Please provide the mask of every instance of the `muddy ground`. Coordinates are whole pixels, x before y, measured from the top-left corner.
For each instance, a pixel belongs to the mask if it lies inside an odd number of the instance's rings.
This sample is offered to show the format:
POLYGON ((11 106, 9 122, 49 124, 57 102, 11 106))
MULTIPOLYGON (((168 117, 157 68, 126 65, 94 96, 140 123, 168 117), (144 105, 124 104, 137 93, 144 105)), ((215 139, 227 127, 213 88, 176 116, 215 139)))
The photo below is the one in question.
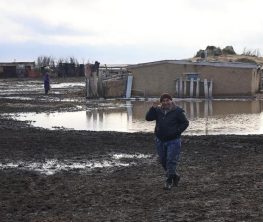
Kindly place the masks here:
MULTIPOLYGON (((120 160, 128 166, 118 166, 99 168, 62 170, 50 175, 44 174, 40 172, 23 168, 23 164, 16 167, 0 168, 0 221, 118 221, 263 221, 263 167, 262 163, 263 155, 263 135, 241 136, 237 135, 201 136, 183 136, 182 141, 183 147, 179 170, 182 177, 179 186, 169 191, 163 191, 163 185, 164 179, 162 170, 158 163, 153 144, 153 133, 128 133, 61 130, 48 130, 30 127, 27 123, 12 120, 1 114, 6 113, 13 113, 21 110, 26 111, 44 112, 56 110, 74 109, 83 103, 82 98, 72 102, 56 99, 58 94, 51 94, 46 97, 40 93, 21 92, 16 95, 3 95, 0 99, 0 166, 12 162, 45 162, 50 159, 65 160, 74 162, 79 161, 94 160, 98 161, 109 160, 111 155, 115 153, 134 154, 145 154, 149 158, 127 158, 123 156, 120 160), (21 100, 20 96, 28 96, 32 100, 21 100), (9 98, 13 96, 19 96, 19 98, 9 98)), ((72 94, 80 98, 83 92, 75 90, 72 94)), ((66 97, 65 91, 61 90, 60 97, 66 97)))

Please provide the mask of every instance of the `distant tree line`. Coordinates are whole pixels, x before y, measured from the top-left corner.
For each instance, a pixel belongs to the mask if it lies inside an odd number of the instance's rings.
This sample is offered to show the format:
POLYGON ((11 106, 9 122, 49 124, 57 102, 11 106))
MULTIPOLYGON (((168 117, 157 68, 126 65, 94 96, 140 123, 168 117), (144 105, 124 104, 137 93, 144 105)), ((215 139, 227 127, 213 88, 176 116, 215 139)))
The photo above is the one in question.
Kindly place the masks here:
POLYGON ((36 64, 37 68, 42 72, 44 72, 45 68, 48 67, 52 73, 56 74, 59 77, 80 76, 84 76, 84 64, 80 64, 76 58, 75 57, 61 58, 60 58, 56 60, 54 57, 50 56, 39 56, 38 58, 37 56, 36 64))
POLYGON ((56 67, 58 64, 63 63, 68 63, 78 65, 80 64, 76 58, 75 57, 61 58, 60 58, 56 60, 54 57, 50 56, 39 56, 38 58, 37 56, 36 65, 39 67, 56 67))

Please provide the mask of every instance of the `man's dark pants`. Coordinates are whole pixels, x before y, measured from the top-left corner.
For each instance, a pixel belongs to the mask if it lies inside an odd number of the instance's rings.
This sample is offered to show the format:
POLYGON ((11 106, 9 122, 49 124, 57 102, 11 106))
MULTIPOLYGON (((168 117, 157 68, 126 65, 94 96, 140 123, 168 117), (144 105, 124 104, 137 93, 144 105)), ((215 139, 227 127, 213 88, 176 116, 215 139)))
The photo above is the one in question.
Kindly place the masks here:
POLYGON ((166 176, 167 178, 176 176, 176 167, 177 167, 180 156, 181 146, 181 140, 180 138, 163 142, 156 137, 156 142, 157 154, 158 152, 160 162, 166 173, 166 176))

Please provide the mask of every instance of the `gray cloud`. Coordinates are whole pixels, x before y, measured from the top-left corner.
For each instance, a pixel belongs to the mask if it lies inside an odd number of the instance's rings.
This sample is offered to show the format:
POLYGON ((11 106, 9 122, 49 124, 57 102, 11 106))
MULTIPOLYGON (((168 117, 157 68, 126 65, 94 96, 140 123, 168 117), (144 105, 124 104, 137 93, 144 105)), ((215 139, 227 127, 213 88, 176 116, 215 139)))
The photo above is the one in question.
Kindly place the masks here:
POLYGON ((127 64, 145 62, 169 59, 181 59, 183 54, 184 58, 189 54, 192 56, 195 52, 184 47, 180 48, 175 48, 171 47, 168 49, 165 47, 149 45, 150 46, 107 46, 103 47, 95 46, 69 46, 53 45, 42 44, 34 42, 19 44, 20 43, 11 44, 0 44, 1 52, 0 57, 0 61, 12 61, 16 58, 16 61, 35 61, 38 56, 51 56, 57 58, 67 58, 71 56, 77 58, 80 62, 85 61, 94 61, 96 60, 102 63, 127 64))
POLYGON ((78 30, 73 28, 68 24, 51 25, 40 19, 33 17, 29 17, 18 15, 20 16, 10 15, 6 17, 11 21, 15 23, 17 23, 25 27, 25 30, 28 30, 34 33, 42 35, 51 35, 49 34, 56 35, 64 35, 71 36, 75 35, 82 36, 93 35, 96 33, 89 32, 84 30, 78 30))
POLYGON ((25 0, 21 1, 9 0, 0 0, 0 22, 1 26, 0 35, 1 52, 0 59, 12 59, 16 57, 35 59, 38 55, 72 56, 103 60, 107 62, 122 63, 146 61, 164 59, 179 59, 193 56, 197 50, 211 44, 221 47, 228 45, 233 45, 236 51, 241 53, 243 48, 263 50, 261 43, 263 32, 260 28, 263 21, 263 17, 261 11, 262 1, 256 0, 221 0, 166 0, 162 1, 138 0, 130 1, 126 4, 121 0, 81 0, 75 1, 71 0, 57 1, 52 0, 40 1, 25 0))

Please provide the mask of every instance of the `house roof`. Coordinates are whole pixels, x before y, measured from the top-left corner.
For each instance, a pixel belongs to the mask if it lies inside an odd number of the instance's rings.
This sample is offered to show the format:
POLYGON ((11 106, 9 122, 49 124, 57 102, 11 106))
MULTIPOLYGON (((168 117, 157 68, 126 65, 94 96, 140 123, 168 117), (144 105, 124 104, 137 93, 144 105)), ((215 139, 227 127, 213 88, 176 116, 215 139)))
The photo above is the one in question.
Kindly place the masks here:
POLYGON ((127 66, 128 70, 130 67, 131 69, 136 68, 138 68, 148 66, 164 64, 173 64, 190 65, 204 66, 223 67, 244 68, 255 69, 259 67, 255 64, 250 63, 232 62, 212 62, 204 61, 194 62, 186 60, 162 60, 160 61, 151 62, 145 63, 141 63, 127 66))
POLYGON ((34 66, 35 64, 35 62, 0 62, 0 66, 10 66, 25 65, 30 65, 34 66))

